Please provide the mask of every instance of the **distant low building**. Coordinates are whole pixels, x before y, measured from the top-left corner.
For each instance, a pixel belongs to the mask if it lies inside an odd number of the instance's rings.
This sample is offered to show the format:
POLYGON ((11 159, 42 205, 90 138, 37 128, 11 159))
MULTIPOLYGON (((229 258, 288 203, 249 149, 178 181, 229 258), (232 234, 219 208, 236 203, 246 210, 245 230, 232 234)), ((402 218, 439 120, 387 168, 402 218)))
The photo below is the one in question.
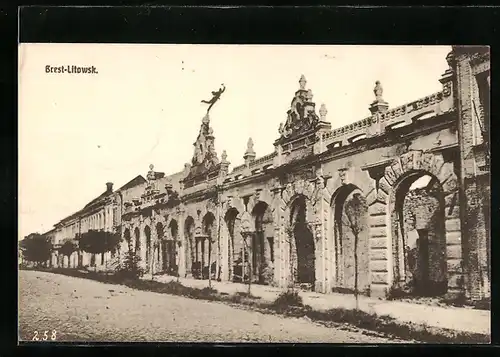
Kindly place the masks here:
POLYGON ((73 253, 70 257, 64 256, 59 251, 63 243, 68 240, 73 240, 78 247, 78 237, 90 230, 116 232, 120 230, 121 196, 129 190, 133 191, 134 187, 146 181, 142 176, 138 176, 132 180, 118 190, 113 191, 113 184, 109 182, 106 185, 106 190, 78 211, 60 221, 53 227, 56 227, 45 235, 50 234, 55 248, 52 259, 53 265, 63 267, 92 267, 104 269, 106 263, 113 259, 116 252, 109 252, 99 256, 78 250, 73 253))

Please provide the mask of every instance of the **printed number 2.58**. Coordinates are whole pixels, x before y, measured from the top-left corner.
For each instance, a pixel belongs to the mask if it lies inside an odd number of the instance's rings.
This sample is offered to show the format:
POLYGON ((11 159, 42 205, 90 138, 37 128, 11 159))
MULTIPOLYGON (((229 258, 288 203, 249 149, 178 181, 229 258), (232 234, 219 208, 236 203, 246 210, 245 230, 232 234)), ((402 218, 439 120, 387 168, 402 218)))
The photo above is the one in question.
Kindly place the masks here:
MULTIPOLYGON (((49 331, 44 331, 43 336, 42 338, 38 337, 39 334, 38 331, 35 331, 32 340, 37 341, 41 340, 46 341, 49 339, 49 334, 48 336, 49 331)), ((53 330, 50 336, 50 340, 54 341, 57 337, 57 333, 56 330, 53 330)))

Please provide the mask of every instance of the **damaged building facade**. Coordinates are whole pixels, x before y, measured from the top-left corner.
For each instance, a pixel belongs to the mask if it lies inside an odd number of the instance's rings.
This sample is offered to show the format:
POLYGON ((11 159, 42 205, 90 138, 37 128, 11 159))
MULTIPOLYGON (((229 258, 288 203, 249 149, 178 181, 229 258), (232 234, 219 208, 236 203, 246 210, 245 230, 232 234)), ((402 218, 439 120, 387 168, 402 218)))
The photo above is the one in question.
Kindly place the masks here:
MULTIPOLYGON (((156 171, 152 164, 145 179, 140 176, 127 186, 110 193, 99 204, 107 218, 103 218, 103 228, 119 230, 123 238, 121 250, 134 249, 150 273, 207 279, 239 282, 251 279, 252 283, 273 285, 285 288, 292 284, 319 292, 359 292, 367 295, 384 297, 395 288, 417 295, 465 295, 469 300, 490 297, 489 176, 489 49, 476 47, 455 47, 447 57, 449 68, 440 79, 442 90, 393 109, 384 101, 382 84, 376 83, 369 117, 332 130, 324 104, 317 108, 305 77, 301 77, 286 115, 286 121, 279 126, 274 152, 258 157, 250 138, 243 156, 245 164, 229 169, 229 158, 224 150, 219 158, 214 147, 215 138, 208 113, 202 118, 191 161, 178 173, 167 175, 156 171), (426 181, 423 187, 413 188, 417 180, 426 181)), ((62 222, 55 228, 60 230, 68 223, 62 222)))

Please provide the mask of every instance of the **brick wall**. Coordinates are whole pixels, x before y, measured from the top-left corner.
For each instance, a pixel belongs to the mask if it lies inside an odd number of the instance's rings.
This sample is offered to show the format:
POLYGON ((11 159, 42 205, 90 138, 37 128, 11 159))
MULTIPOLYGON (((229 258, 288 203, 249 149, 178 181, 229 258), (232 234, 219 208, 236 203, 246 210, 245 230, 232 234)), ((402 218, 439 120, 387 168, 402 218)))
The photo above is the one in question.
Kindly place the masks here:
POLYGON ((405 246, 406 250, 408 275, 406 280, 413 284, 417 281, 422 282, 415 292, 419 294, 432 295, 439 295, 445 292, 447 279, 446 274, 446 244, 444 224, 444 211, 438 195, 425 188, 409 191, 405 198, 403 206, 403 211, 405 235, 405 246))
POLYGON ((484 208, 489 206, 489 197, 484 194, 489 188, 489 179, 482 179, 483 174, 489 178, 489 172, 484 170, 485 146, 479 146, 483 141, 480 130, 479 122, 488 119, 484 117, 485 109, 481 107, 485 100, 479 96, 477 73, 478 66, 484 67, 485 61, 490 62, 484 49, 456 47, 454 48, 455 60, 454 70, 455 74, 458 117, 458 129, 461 158, 461 173, 460 177, 462 229, 464 260, 464 265, 466 276, 466 296, 474 300, 489 297, 489 245, 488 210, 484 208))

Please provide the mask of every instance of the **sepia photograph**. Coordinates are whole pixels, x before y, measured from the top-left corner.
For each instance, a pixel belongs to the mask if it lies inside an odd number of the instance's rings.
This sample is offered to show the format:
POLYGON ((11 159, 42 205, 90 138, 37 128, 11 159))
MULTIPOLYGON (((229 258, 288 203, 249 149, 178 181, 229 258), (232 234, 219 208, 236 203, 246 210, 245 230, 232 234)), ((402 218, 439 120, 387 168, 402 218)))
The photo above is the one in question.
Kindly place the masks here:
POLYGON ((336 343, 351 344, 490 343, 491 250, 490 235, 490 50, 488 46, 386 45, 244 45, 21 43, 18 48, 18 341, 45 343, 70 342, 336 343))

